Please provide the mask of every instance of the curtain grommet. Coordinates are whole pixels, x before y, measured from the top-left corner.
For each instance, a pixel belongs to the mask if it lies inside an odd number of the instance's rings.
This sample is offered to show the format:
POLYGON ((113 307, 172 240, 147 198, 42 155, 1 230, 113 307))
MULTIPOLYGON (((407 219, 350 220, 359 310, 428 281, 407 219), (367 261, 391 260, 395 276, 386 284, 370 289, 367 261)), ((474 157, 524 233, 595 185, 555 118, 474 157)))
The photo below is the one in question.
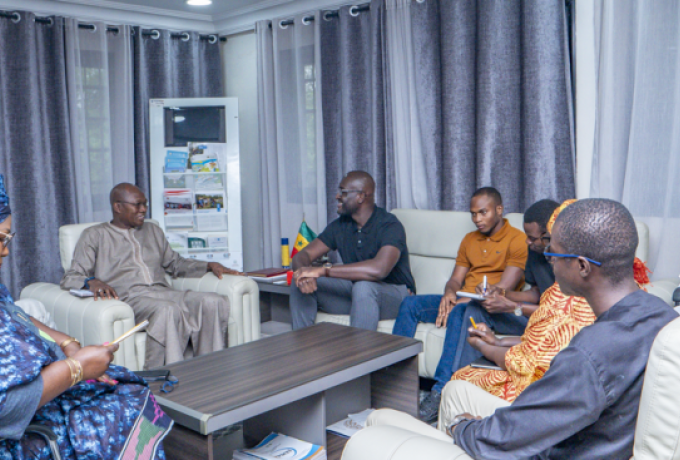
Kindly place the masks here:
POLYGON ((325 11, 322 16, 324 20, 328 22, 332 20, 329 15, 331 14, 331 11, 325 11))
POLYGON ((48 27, 52 27, 54 25, 54 21, 53 17, 50 16, 50 17, 45 18, 49 21, 47 25, 48 27))
POLYGON ((20 13, 19 13, 15 11, 15 12, 12 13, 11 21, 16 24, 17 22, 18 24, 21 20, 21 16, 20 13))
POLYGON ((358 17, 360 13, 358 10, 359 7, 356 5, 354 5, 349 8, 349 12, 350 16, 354 17, 358 17))
POLYGON ((88 29, 89 32, 93 34, 97 32, 97 26, 96 24, 92 24, 92 29, 88 29))
POLYGON ((151 33, 150 37, 155 40, 157 40, 159 39, 161 35, 159 31, 155 29, 151 31, 151 33))
POLYGON ((284 30, 288 28, 288 25, 284 25, 282 20, 281 22, 280 20, 279 25, 280 29, 283 29, 284 30))
POLYGON ((421 4, 425 2, 425 0, 416 0, 417 2, 417 3, 421 4))
POLYGON ((307 25, 311 24, 311 20, 309 20, 314 18, 314 16, 304 16, 301 21, 303 25, 307 25))
POLYGON ((187 32, 185 32, 181 34, 181 40, 185 42, 187 42, 189 41, 191 37, 189 33, 187 32))
POLYGON ((213 44, 217 43, 218 39, 217 35, 216 35, 213 34, 208 36, 208 43, 213 44))

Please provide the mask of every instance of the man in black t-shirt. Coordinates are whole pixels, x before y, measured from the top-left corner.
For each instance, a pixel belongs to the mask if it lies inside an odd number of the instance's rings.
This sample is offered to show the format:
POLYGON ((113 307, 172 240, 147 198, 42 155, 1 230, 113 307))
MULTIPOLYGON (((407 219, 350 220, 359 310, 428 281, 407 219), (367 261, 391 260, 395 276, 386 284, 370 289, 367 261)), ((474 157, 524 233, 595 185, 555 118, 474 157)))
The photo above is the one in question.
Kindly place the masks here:
POLYGON ((374 204, 375 184, 372 177, 364 171, 354 171, 347 174, 341 182, 336 196, 340 217, 329 224, 321 234, 293 258, 294 282, 291 287, 290 306, 294 330, 314 324, 318 310, 333 314, 350 314, 350 326, 376 331, 379 320, 396 318, 403 297, 415 292, 415 283, 411 273, 405 231, 397 217, 374 204), (312 267, 310 263, 331 250, 338 250, 343 262, 342 266, 326 264, 321 267, 312 267))

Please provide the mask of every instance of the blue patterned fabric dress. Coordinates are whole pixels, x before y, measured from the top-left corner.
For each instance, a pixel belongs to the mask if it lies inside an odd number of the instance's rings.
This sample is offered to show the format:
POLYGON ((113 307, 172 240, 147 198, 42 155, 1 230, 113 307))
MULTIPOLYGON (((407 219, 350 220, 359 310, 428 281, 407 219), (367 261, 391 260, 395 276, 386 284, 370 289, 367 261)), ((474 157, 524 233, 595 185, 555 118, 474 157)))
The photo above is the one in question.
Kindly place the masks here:
MULTIPOLYGON (((59 450, 63 459, 93 460, 98 459, 166 459, 160 442, 171 428, 173 422, 157 405, 144 381, 123 367, 111 365, 106 374, 120 383, 114 385, 93 381, 81 382, 37 410, 30 423, 43 425, 52 429, 58 437, 59 450)), ((5 286, 0 284, 0 414, 8 399, 8 393, 11 389, 26 385, 39 378, 42 368, 65 357, 57 344, 43 337, 24 312, 14 303, 5 286)), ((49 448, 38 436, 24 435, 17 439, 5 439, 0 442, 0 459, 51 459, 49 448)))

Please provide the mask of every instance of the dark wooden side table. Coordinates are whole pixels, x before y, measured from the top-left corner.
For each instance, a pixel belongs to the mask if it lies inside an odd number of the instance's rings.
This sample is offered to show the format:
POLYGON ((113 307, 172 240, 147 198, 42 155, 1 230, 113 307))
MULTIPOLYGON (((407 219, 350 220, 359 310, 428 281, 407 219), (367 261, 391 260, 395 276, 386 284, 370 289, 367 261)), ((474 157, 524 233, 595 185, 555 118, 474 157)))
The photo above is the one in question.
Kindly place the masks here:
POLYGON ((422 343, 412 339, 328 323, 321 324, 237 346, 165 367, 180 380, 172 393, 164 394, 159 391, 160 383, 152 383, 151 387, 158 402, 175 421, 175 426, 164 442, 168 459, 231 459, 231 452, 218 451, 213 433, 243 421, 243 434, 248 438, 259 440, 273 430, 328 447, 328 459, 338 459, 345 443, 335 438, 329 443, 326 434, 326 426, 368 407, 387 407, 418 415, 418 382, 417 355, 422 349, 422 343))

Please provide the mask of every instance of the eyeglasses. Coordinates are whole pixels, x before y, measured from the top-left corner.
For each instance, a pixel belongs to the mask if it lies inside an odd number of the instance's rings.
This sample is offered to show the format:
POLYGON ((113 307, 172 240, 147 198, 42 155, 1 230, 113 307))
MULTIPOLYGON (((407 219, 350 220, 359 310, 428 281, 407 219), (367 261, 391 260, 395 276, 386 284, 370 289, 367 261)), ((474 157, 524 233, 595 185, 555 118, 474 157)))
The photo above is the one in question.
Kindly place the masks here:
POLYGON ((351 193, 360 193, 364 192, 362 190, 354 189, 340 189, 339 191, 340 195, 344 198, 348 196, 351 193))
POLYGON ((148 201, 147 201, 136 203, 129 202, 119 201, 119 203, 129 204, 133 206, 138 210, 144 208, 148 208, 148 201))
POLYGON ((4 235, 4 237, 1 244, 2 244, 3 248, 6 248, 9 244, 13 238, 16 234, 16 232, 10 233, 9 234, 2 232, 0 232, 0 234, 4 235))
MULTIPOLYGON (((578 258, 580 257, 598 266, 602 266, 602 263, 581 255, 553 253, 545 251, 544 255, 549 263, 551 263, 553 257, 560 258, 578 258)), ((549 250, 549 245, 545 248, 549 250)))

